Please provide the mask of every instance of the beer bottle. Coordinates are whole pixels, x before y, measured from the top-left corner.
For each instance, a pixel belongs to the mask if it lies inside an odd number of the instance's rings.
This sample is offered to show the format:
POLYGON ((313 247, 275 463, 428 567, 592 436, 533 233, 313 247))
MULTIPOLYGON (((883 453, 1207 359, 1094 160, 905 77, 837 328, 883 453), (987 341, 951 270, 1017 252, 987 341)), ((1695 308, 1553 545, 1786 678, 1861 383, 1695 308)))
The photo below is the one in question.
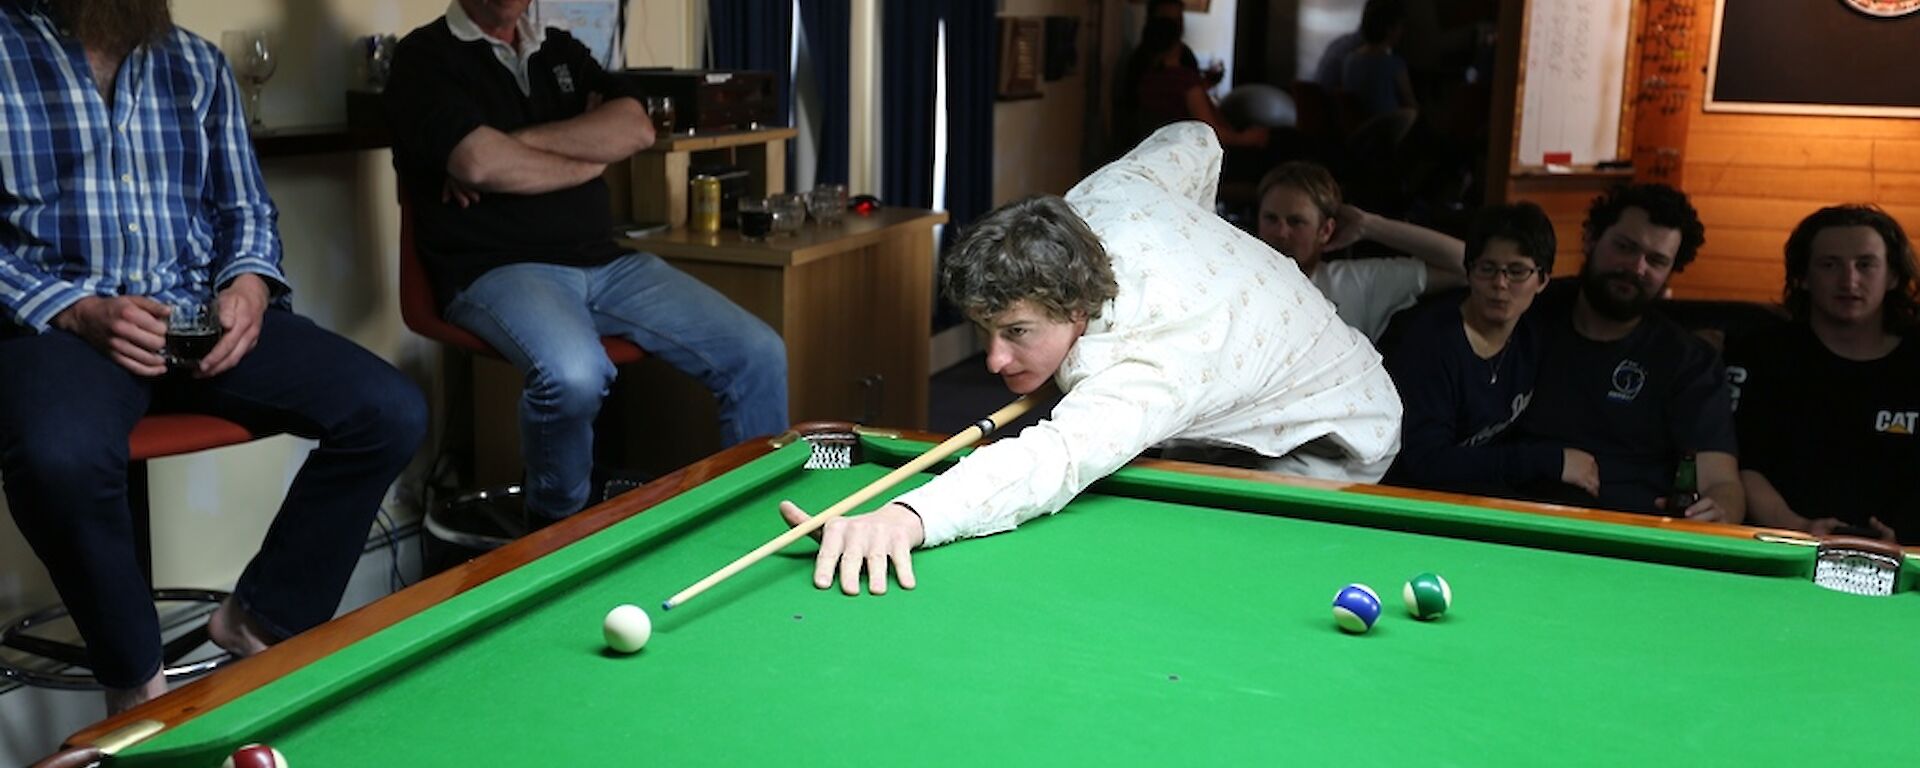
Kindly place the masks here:
POLYGON ((1675 517, 1683 516, 1686 510, 1701 499, 1697 486, 1696 454, 1688 452, 1681 458, 1676 471, 1673 487, 1667 498, 1665 513, 1675 517))

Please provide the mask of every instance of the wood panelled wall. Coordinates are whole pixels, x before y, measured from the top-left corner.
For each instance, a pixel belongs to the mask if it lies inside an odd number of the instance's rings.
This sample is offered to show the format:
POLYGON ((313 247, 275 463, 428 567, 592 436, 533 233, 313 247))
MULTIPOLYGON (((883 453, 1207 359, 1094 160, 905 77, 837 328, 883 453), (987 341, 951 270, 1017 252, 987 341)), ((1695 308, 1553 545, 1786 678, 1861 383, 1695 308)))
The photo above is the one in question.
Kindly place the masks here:
MULTIPOLYGON (((1672 281, 1676 297, 1779 301, 1784 279, 1782 247, 1794 224, 1818 208, 1839 203, 1874 203, 1887 210, 1911 232, 1920 230, 1920 119, 1819 117, 1704 112, 1705 71, 1715 0, 1694 0, 1698 18, 1705 20, 1695 31, 1696 60, 1700 63, 1687 114, 1680 186, 1690 195, 1705 224, 1707 241, 1695 263, 1672 281)), ((1580 265, 1580 225, 1589 201, 1611 181, 1591 174, 1562 177, 1515 176, 1502 183, 1507 200, 1528 199, 1542 205, 1555 222, 1561 248, 1555 274, 1575 274, 1580 265)), ((1518 33, 1518 13, 1503 7, 1502 32, 1518 33)), ((1514 117, 1493 114, 1496 137, 1514 117)), ((1506 157, 1506 146, 1494 146, 1495 157, 1506 157)), ((1825 55, 1807 50, 1795 55, 1825 55)))
POLYGON ((1707 226, 1707 241, 1697 262, 1673 282, 1676 296, 1778 300, 1783 286, 1783 245, 1794 224, 1818 208, 1837 203, 1867 202, 1882 206, 1911 232, 1920 229, 1920 119, 1811 117, 1704 112, 1694 115, 1687 137, 1684 185, 1707 226))

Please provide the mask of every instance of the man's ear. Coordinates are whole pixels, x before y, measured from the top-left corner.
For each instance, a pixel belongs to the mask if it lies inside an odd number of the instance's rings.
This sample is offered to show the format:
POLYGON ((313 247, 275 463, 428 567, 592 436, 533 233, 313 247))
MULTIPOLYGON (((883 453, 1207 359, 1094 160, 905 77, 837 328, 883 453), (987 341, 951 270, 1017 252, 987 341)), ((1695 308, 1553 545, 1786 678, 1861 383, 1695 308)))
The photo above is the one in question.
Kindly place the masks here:
POLYGON ((1323 220, 1319 226, 1317 234, 1317 244, 1323 247, 1330 242, 1337 228, 1337 222, 1335 217, 1323 217, 1323 220))

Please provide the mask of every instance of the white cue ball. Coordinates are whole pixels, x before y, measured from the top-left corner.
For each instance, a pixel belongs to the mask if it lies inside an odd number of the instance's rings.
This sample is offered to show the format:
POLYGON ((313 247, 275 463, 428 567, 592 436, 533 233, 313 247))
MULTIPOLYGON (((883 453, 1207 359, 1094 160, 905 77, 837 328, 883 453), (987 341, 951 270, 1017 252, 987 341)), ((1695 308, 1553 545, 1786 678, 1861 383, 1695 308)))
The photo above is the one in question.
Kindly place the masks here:
POLYGON ((649 640, 651 633, 651 622, 647 613, 637 605, 624 604, 616 607, 607 614, 603 624, 604 637, 607 647, 621 653, 633 653, 639 651, 649 640))

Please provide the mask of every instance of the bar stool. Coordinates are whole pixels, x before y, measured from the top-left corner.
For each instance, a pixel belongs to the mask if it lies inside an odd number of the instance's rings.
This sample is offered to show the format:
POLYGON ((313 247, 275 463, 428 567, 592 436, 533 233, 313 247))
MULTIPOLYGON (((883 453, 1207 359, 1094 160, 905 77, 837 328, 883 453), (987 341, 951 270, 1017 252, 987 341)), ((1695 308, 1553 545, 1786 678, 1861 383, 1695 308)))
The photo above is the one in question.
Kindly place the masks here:
MULTIPOLYGON (((150 504, 147 461, 249 442, 265 435, 256 435, 238 423, 205 414, 168 413, 147 415, 137 422, 129 438, 128 501, 141 571, 152 584, 150 504)), ((85 645, 32 633, 34 629, 63 619, 69 614, 63 605, 54 605, 13 620, 0 630, 0 646, 11 648, 27 657, 22 665, 0 661, 0 677, 38 687, 74 690, 97 690, 102 687, 92 675, 70 670, 90 666, 85 645), (68 671, 47 671, 39 661, 56 662, 68 671)), ((233 659, 224 652, 192 660, 187 655, 208 642, 206 619, 230 593, 216 589, 151 589, 157 611, 163 606, 183 605, 177 625, 190 625, 190 630, 163 641, 163 669, 168 683, 187 680, 215 669, 233 659)), ((163 633, 171 610, 162 614, 163 633)))

